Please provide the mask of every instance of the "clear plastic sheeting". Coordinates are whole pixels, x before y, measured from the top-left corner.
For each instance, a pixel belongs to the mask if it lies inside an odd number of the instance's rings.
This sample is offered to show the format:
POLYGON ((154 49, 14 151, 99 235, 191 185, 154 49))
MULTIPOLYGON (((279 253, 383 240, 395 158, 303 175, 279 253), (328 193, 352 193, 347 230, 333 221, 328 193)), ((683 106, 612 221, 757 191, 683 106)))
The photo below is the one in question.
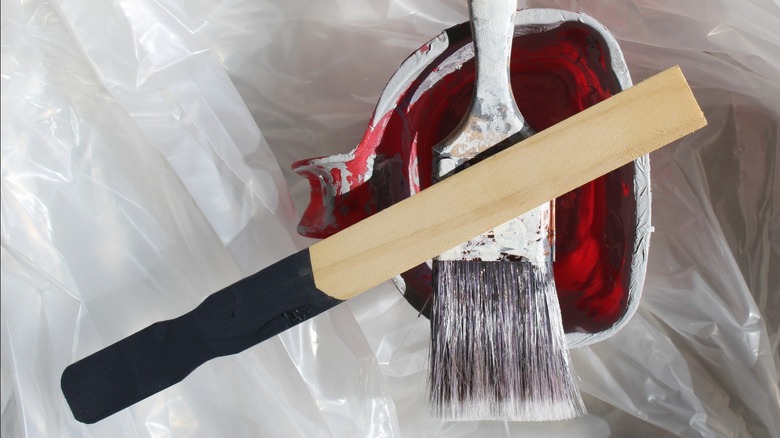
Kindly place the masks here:
POLYGON ((550 7, 585 12, 605 24, 619 40, 635 82, 677 63, 683 68, 709 120, 709 127, 652 155, 654 228, 646 283, 639 311, 624 329, 606 341, 571 353, 590 415, 558 423, 436 422, 426 418, 427 325, 388 283, 244 353, 208 362, 179 384, 93 426, 73 420, 59 389, 59 377, 66 365, 156 321, 181 315, 214 291, 308 244, 295 234, 296 212, 307 199, 307 183, 288 170, 292 160, 347 151, 357 144, 385 83, 407 55, 448 26, 467 20, 466 0, 178 1, 7 0, 2 2, 2 355, 2 436, 299 436, 303 437, 432 436, 697 436, 780 437, 780 395, 778 388, 780 324, 780 166, 780 5, 770 0, 521 1, 519 7, 550 7))

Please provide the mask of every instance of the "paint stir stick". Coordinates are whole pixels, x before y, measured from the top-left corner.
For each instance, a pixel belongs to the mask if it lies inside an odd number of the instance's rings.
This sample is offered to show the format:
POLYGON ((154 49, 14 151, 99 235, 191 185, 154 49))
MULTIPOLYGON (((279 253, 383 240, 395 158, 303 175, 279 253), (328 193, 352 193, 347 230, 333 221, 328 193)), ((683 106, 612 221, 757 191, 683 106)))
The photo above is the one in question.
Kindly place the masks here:
POLYGON ((196 309, 175 319, 158 322, 68 366, 63 373, 60 385, 76 419, 88 423, 99 421, 181 381, 193 370, 210 359, 242 351, 442 253, 467 240, 706 125, 706 121, 679 69, 674 67, 523 141, 522 146, 509 148, 314 245, 276 263, 207 297, 196 309))

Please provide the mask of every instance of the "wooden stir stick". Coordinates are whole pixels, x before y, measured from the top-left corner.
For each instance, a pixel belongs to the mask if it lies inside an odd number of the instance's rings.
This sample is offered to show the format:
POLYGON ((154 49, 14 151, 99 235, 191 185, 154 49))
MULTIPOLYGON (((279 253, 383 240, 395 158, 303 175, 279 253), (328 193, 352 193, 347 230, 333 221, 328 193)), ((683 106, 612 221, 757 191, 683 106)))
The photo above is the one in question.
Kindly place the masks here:
POLYGON ((68 366, 63 373, 60 385, 76 419, 88 423, 99 421, 179 382, 202 363, 217 357, 239 353, 368 289, 502 223, 706 125, 706 121, 679 69, 675 67, 600 103, 528 139, 518 148, 509 148, 302 251, 288 257, 207 297, 197 308, 174 319, 158 322, 68 366))

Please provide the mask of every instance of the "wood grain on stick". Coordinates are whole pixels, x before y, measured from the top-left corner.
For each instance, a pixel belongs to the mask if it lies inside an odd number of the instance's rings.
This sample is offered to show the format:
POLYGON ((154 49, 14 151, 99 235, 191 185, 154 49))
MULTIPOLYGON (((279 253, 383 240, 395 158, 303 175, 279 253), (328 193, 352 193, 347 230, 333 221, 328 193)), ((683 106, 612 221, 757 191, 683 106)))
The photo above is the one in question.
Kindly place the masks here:
POLYGON ((310 247, 311 262, 317 288, 335 298, 348 299, 504 222, 678 139, 706 125, 706 120, 679 68, 674 66, 505 150, 310 247))

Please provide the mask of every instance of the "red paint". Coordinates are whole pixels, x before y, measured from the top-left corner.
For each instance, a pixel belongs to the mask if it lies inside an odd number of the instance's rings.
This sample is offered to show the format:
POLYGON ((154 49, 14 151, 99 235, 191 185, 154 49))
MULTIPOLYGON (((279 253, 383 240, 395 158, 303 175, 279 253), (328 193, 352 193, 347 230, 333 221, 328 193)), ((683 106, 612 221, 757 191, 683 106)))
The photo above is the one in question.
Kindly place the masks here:
MULTIPOLYGON (((294 163, 294 169, 308 178, 312 188, 311 200, 299 226, 300 233, 312 237, 326 237, 430 185, 432 173, 431 149, 456 127, 468 108, 474 80, 473 59, 440 80, 414 103, 412 97, 423 81, 445 57, 470 41, 468 25, 460 25, 448 30, 450 46, 398 99, 396 109, 380 118, 365 134, 353 159, 345 164, 351 172, 346 187, 341 184, 340 170, 336 168, 322 169, 335 182, 331 188, 322 185, 318 175, 312 169, 318 161, 306 160, 294 163), (336 192, 332 215, 325 214, 321 191, 330 189, 336 192), (376 155, 372 176, 367 182, 359 181, 368 169, 367 160, 376 155)), ((554 270, 566 330, 594 333, 611 327, 625 312, 633 237, 635 229, 635 199, 627 183, 633 181, 633 166, 628 165, 559 198, 556 202, 556 258, 554 270)), ((519 108, 533 129, 540 131, 606 98, 621 89, 605 58, 607 48, 598 33, 578 22, 568 22, 552 30, 516 37, 513 43, 511 70, 512 86, 519 108)), ((407 283, 407 299, 418 308, 424 308, 430 295, 430 271, 425 264, 402 275, 407 283)))

